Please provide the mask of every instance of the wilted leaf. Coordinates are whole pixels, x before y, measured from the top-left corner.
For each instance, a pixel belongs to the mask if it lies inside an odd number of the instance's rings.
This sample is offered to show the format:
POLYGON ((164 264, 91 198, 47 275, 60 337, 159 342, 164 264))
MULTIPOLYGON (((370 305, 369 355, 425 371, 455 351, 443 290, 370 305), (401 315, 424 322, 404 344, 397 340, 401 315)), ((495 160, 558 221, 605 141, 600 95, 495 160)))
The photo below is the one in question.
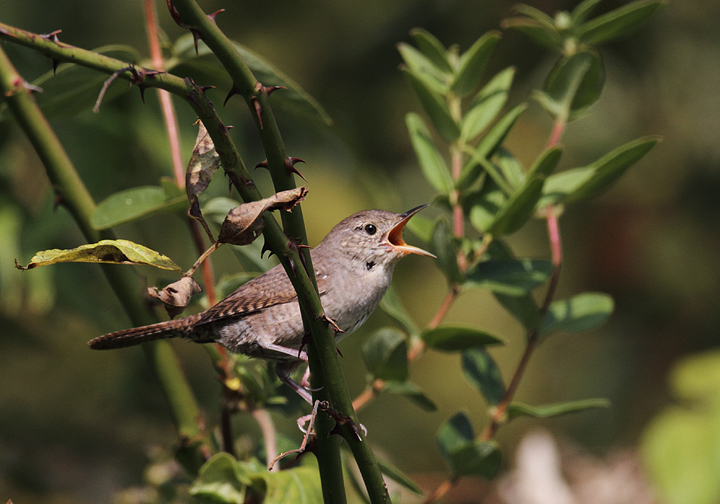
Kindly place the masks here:
POLYGON ((494 49, 501 36, 499 32, 493 30, 484 34, 465 52, 461 55, 458 61, 453 81, 451 85, 451 90, 459 96, 463 96, 469 93, 479 84, 481 76, 494 49))
POLYGON ((448 352, 463 351, 470 348, 491 345, 504 344, 505 341, 485 331, 481 331, 473 328, 452 326, 442 326, 434 329, 430 329, 423 332, 421 336, 426 345, 434 349, 448 352))
POLYGON ((416 93, 424 109, 438 133, 447 140, 451 142, 457 139, 460 135, 460 130, 458 124, 453 118, 451 114, 447 103, 442 96, 432 89, 421 79, 410 70, 405 68, 405 74, 416 93))
POLYGON ((231 243, 237 245, 245 245, 253 242, 260 234, 265 224, 262 214, 266 211, 281 210, 289 211, 306 196, 308 189, 303 187, 293 189, 280 192, 272 196, 258 201, 241 204, 229 212, 222 225, 218 238, 219 243, 231 243))
POLYGON ((547 418, 554 417, 596 408, 607 408, 611 405, 608 399, 588 399, 576 401, 536 406, 532 406, 517 402, 509 404, 507 410, 508 420, 523 416, 527 416, 535 418, 547 418))
POLYGON ((438 191, 443 194, 448 194, 453 186, 453 182, 447 167, 445 160, 433 141, 431 134, 421 117, 413 113, 406 114, 406 124, 415 153, 423 173, 428 182, 438 191))
POLYGON ((437 411, 437 405, 423 393, 417 385, 408 381, 385 381, 382 391, 391 393, 405 397, 425 411, 437 411))
POLYGON ((121 224, 130 222, 163 211, 172 212, 186 209, 188 204, 182 190, 173 183, 168 183, 161 187, 151 186, 139 187, 115 193, 99 203, 91 219, 92 228, 99 230, 108 229, 121 224))
POLYGON ((193 278, 184 276, 177 281, 168 285, 160 291, 155 287, 149 287, 147 290, 149 296, 159 300, 163 303, 168 314, 172 318, 184 311, 192 296, 202 291, 200 285, 195 282, 193 278))
POLYGON ((214 144, 205 127, 203 121, 197 121, 199 128, 194 147, 186 171, 186 189, 189 200, 196 197, 203 192, 208 186, 220 165, 220 157, 215 149, 214 144))
POLYGON ((55 249, 38 252, 31 260, 27 267, 22 267, 16 261, 16 267, 25 270, 52 264, 68 262, 82 262, 116 264, 147 265, 167 270, 182 272, 183 270, 169 258, 151 249, 127 240, 103 240, 97 243, 83 245, 74 249, 65 250, 55 249))
POLYGON ((468 140, 472 140, 488 126, 501 111, 507 100, 509 91, 514 77, 515 71, 515 67, 509 67, 494 76, 478 93, 474 98, 469 107, 462 120, 461 129, 462 137, 468 140))
POLYGON ((492 357, 484 348, 472 348, 462 353, 462 367, 465 378, 481 392, 489 404, 494 405, 498 404, 502 399, 505 393, 505 385, 499 368, 492 357))
POLYGON ((541 324, 539 330, 540 336, 545 336, 553 332, 562 331, 573 333, 594 329, 605 323, 614 310, 614 302, 612 297, 606 294, 600 293, 586 292, 566 299, 553 302, 541 324))
POLYGON ((552 264, 548 261, 524 259, 525 260, 492 260, 480 262, 467 273, 467 286, 482 288, 486 288, 494 292, 512 295, 523 295, 545 283, 549 278, 553 270, 552 264))
POLYGON ((638 28, 665 4, 665 1, 655 1, 639 0, 625 5, 598 17, 584 24, 577 29, 577 38, 585 44, 594 45, 630 34, 638 28))
POLYGON ((386 327, 375 332, 365 343, 362 348, 363 356, 366 366, 374 378, 392 381, 403 381, 407 379, 408 373, 407 346, 406 337, 404 333, 394 328, 386 327))

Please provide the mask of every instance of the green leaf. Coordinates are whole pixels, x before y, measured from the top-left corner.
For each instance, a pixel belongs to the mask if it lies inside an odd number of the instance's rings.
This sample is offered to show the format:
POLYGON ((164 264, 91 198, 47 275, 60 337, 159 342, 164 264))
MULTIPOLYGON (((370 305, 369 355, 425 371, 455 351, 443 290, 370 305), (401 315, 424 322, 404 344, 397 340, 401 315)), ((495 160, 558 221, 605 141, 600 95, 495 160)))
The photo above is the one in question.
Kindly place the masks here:
MULTIPOLYGON (((544 92, 550 100, 556 104, 555 108, 565 111, 570 119, 578 116, 586 109, 599 99, 605 82, 605 70, 603 60, 599 52, 591 48, 576 52, 568 57, 564 56, 558 61, 546 79, 544 86, 544 92)), ((541 101, 541 106, 546 104, 541 101)), ((556 111, 554 115, 558 115, 556 111)))
POLYGON ((188 204, 187 198, 183 190, 173 184, 168 184, 162 187, 150 186, 139 187, 115 193, 99 203, 91 219, 91 225, 98 230, 108 229, 121 224, 131 222, 161 212, 174 212, 187 210, 188 204))
POLYGON ((450 87, 453 92, 460 96, 465 96, 478 86, 483 72, 493 52, 495 47, 501 36, 499 32, 493 30, 483 35, 465 52, 459 58, 453 80, 450 87))
MULTIPOLYGON (((276 68, 256 53, 233 40, 233 45, 258 80, 266 86, 284 86, 286 90, 280 90, 273 94, 271 100, 274 108, 278 108, 326 125, 332 125, 332 119, 317 101, 291 78, 276 68)), ((229 89, 232 84, 227 72, 214 55, 204 43, 200 42, 198 46, 198 56, 196 56, 192 34, 188 33, 177 39, 173 49, 177 57, 168 59, 166 63, 167 70, 185 77, 183 66, 194 69, 207 76, 209 81, 216 85, 221 85, 229 89)))
POLYGON ((527 181, 525 185, 512 196, 497 214, 493 223, 489 228, 487 232, 494 236, 499 236, 512 234, 521 228, 532 216, 536 206, 542 194, 542 190, 544 183, 544 179, 540 177, 536 177, 527 181))
POLYGON ((415 335, 419 334, 419 329, 406 309, 398 297, 397 292, 392 283, 391 283, 380 302, 380 308, 400 323, 407 332, 411 335, 415 335))
POLYGON ((371 335, 362 347, 363 357, 367 368, 374 378, 391 381, 406 381, 408 374, 408 367, 406 334, 394 328, 387 327, 380 329, 371 335))
POLYGON ((405 397, 425 411, 437 411, 437 407, 433 401, 424 394, 418 386, 413 383, 406 381, 401 382, 395 381, 385 381, 382 391, 391 393, 405 397))
POLYGON ((230 455, 226 453, 218 453, 211 458, 201 467, 197 478, 190 488, 190 494, 230 504, 244 502, 246 487, 252 485, 253 482, 245 467, 241 465, 230 455))
POLYGON ((429 243, 431 239, 436 225, 434 221, 425 217, 415 214, 411 220, 407 222, 405 228, 425 243, 429 243))
POLYGON ((446 72, 452 72, 452 68, 447 57, 447 53, 446 49, 438 39, 428 31, 421 28, 413 28, 410 33, 418 47, 425 56, 440 70, 446 72))
POLYGON ((506 29, 516 29, 527 36, 539 45, 555 50, 562 51, 563 45, 563 38, 553 24, 549 24, 535 19, 523 17, 514 17, 503 20, 501 26, 506 29))
POLYGON ((571 13, 571 22, 573 26, 577 26, 585 22, 595 9, 601 0, 584 0, 573 9, 571 13))
MULTIPOLYGON (((93 107, 108 76, 99 73, 95 70, 69 63, 59 65, 56 72, 49 71, 31 83, 42 88, 44 92, 33 94, 34 98, 46 117, 50 119, 75 116, 93 107)), ((128 62, 128 66, 143 59, 133 47, 124 45, 106 45, 93 50, 94 52, 128 62)), ((108 87, 103 99, 103 103, 108 103, 131 89, 123 79, 118 79, 108 87)), ((5 107, 0 105, 0 111, 5 107)))
POLYGON ((261 474, 265 482, 265 494, 262 504, 284 504, 288 503, 319 504, 324 503, 319 473, 316 466, 302 466, 275 472, 265 472, 261 474))
POLYGON ((415 153, 423 173, 428 182, 438 191, 443 194, 449 194, 453 186, 453 182, 445 161, 442 155, 436 146, 429 130, 420 116, 414 113, 410 113, 406 115, 406 123, 415 153))
POLYGON ((55 249, 38 252, 31 260, 30 264, 26 267, 16 266, 21 269, 32 269, 37 267, 60 263, 73 262, 83 262, 113 264, 147 265, 166 270, 181 272, 184 271, 169 258, 160 253, 146 247, 127 240, 103 240, 96 243, 83 245, 73 249, 63 250, 55 249))
POLYGON ((541 23, 548 27, 555 27, 555 20, 551 17, 540 10, 534 7, 524 4, 520 3, 513 6, 513 11, 518 14, 525 16, 541 23))
POLYGON ((544 336, 554 332, 561 331, 572 333, 595 329, 607 321, 614 309, 614 302, 612 297, 606 294, 600 293, 586 292, 566 299, 553 302, 550 306, 546 315, 539 328, 539 335, 544 336))
POLYGON ((537 207, 541 208, 551 203, 568 203, 597 196, 609 188, 631 166, 638 161, 654 147, 659 140, 659 137, 643 137, 626 144, 614 150, 588 166, 569 170, 553 175, 547 179, 544 190, 544 194, 537 207))
POLYGON ((448 83, 450 76, 447 72, 442 70, 437 66, 426 56, 415 48, 406 43, 400 43, 397 48, 410 72, 424 83, 430 90, 441 95, 445 95, 448 91, 448 83))
POLYGON ((470 194, 464 202, 464 206, 469 208, 468 213, 471 224, 479 231, 486 232, 495 221, 496 216, 503 206, 505 206, 507 201, 505 194, 492 179, 487 179, 481 191, 470 194))
POLYGON ((481 262, 469 270, 467 274, 467 287, 486 288, 494 292, 499 293, 518 296, 523 295, 545 283, 549 278, 553 270, 552 264, 545 260, 536 260, 525 259, 521 260, 490 260, 481 262))
POLYGON ((482 394, 490 405, 497 405, 503 398, 506 390, 500 370, 494 360, 484 348, 472 348, 462 353, 462 364, 463 372, 467 381, 477 388, 482 394))
POLYGON ((416 76, 412 71, 405 69, 404 72, 410 83, 417 95, 424 109, 438 133, 447 140, 451 142, 456 140, 460 135, 460 130, 457 122, 453 119, 446 101, 435 91, 428 87, 425 82, 416 76))
POLYGON ((483 476, 487 478, 493 478, 497 473, 501 460, 500 452, 495 444, 475 441, 472 427, 466 415, 460 412, 442 424, 438 433, 437 440, 440 451, 453 476, 483 476))
POLYGON ((432 237, 429 248, 432 253, 436 255, 438 264, 447 277, 449 283, 461 283, 464 279, 462 274, 459 269, 457 261, 457 256, 459 249, 459 245, 458 241, 453 235, 447 222, 444 218, 437 221, 432 237))
POLYGON ((542 152, 530 169, 527 174, 527 178, 529 179, 535 176, 540 176, 549 177, 556 168, 563 153, 563 146, 554 146, 542 152))
POLYGON ((426 345, 434 349, 448 352, 463 351, 470 348, 491 345, 504 344, 505 341, 487 332, 467 327, 447 326, 443 326, 433 329, 429 329, 424 331, 421 336, 426 345))
POLYGON ((423 491, 413 482, 411 478, 395 467, 388 462, 381 459, 377 459, 378 465, 381 472, 400 485, 418 495, 423 495, 423 491))
POLYGON ((513 296, 495 292, 494 296, 502 306, 522 324, 527 331, 531 331, 537 327, 540 321, 540 312, 537 304, 530 293, 520 296, 513 296))
POLYGON ((501 111, 507 101, 510 88, 512 84, 515 73, 515 67, 509 67, 494 76, 477 94, 473 99, 464 115, 461 125, 461 137, 469 141, 473 139, 484 130, 485 130, 501 111))
POLYGON ((594 45, 628 35, 636 30, 664 5, 666 1, 659 1, 639 0, 628 4, 598 17, 584 24, 577 29, 577 37, 583 44, 594 45))
POLYGON ((523 185, 528 178, 525 174, 523 167, 519 160, 509 151, 501 146, 496 149, 495 162, 503 176, 510 186, 517 189, 523 185))
POLYGON ((532 406, 517 402, 513 402, 509 404, 507 410, 508 420, 512 420, 518 417, 525 416, 536 418, 549 418, 596 408, 606 408, 610 407, 610 401, 602 397, 597 399, 590 399, 537 406, 532 406))

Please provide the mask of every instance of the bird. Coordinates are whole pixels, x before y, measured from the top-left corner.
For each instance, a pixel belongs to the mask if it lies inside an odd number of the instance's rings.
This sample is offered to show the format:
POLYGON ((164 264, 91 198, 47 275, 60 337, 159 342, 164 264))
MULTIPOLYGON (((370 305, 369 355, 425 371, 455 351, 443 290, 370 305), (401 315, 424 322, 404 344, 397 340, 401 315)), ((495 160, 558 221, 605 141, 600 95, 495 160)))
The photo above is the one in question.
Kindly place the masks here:
MULTIPOLYGON (((276 373, 281 380, 312 405, 312 397, 307 386, 307 372, 300 385, 289 376, 308 356, 303 350, 305 332, 296 292, 282 265, 278 265, 263 274, 249 281, 206 311, 182 318, 105 334, 88 342, 89 347, 96 350, 115 349, 137 345, 159 339, 182 338, 198 343, 217 342, 232 352, 276 362, 276 373)), ((410 254, 435 257, 432 253, 406 243, 402 236, 404 227, 413 216, 428 205, 421 205, 401 214, 383 210, 367 210, 358 212, 344 219, 329 232, 319 245, 310 251, 321 302, 326 316, 334 329, 336 342, 356 330, 376 308, 390 284, 395 266, 400 259, 410 254)))

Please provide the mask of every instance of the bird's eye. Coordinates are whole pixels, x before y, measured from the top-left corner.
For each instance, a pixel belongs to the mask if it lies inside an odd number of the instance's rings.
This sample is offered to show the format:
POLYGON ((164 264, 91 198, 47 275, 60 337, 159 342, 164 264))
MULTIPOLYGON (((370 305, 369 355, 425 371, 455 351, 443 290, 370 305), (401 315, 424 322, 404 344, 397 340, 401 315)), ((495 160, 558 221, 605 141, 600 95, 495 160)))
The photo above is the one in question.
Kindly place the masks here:
POLYGON ((377 229, 375 225, 371 224, 367 224, 364 228, 365 232, 369 235, 373 235, 376 233, 377 229))

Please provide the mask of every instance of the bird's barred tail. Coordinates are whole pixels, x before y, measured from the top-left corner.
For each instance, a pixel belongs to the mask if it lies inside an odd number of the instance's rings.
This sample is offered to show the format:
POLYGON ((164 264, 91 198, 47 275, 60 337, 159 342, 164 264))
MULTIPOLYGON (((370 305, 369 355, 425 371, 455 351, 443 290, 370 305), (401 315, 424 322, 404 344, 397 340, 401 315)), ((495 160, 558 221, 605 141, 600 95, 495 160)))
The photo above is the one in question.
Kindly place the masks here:
POLYGON ((107 334, 96 338, 88 342, 89 347, 96 350, 115 349, 138 345, 144 343, 160 339, 165 339, 179 337, 189 337, 188 330, 191 324, 189 319, 193 317, 189 317, 185 319, 173 320, 140 327, 133 328, 107 334))

